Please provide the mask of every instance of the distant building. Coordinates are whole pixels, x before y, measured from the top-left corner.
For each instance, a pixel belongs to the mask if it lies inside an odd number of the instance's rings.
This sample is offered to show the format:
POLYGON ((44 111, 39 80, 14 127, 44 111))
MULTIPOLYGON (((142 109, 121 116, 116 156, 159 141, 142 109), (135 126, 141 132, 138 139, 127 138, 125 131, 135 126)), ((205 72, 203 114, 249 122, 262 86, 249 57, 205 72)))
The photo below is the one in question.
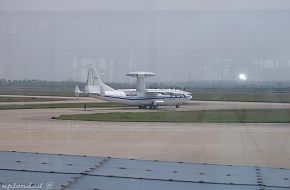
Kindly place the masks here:
POLYGON ((234 77, 232 72, 233 68, 233 61, 234 60, 225 58, 221 59, 217 58, 218 59, 210 59, 208 65, 207 63, 204 67, 204 79, 207 80, 234 80, 234 77))

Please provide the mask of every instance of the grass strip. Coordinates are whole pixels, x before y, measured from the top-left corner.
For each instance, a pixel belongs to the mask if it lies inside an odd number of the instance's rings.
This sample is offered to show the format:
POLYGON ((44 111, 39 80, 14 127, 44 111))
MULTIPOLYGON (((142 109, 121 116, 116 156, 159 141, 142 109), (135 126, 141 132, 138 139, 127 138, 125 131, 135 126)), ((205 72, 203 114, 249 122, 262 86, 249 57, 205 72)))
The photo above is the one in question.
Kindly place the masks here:
MULTIPOLYGON (((53 104, 31 104, 15 105, 17 104, 9 105, 0 105, 0 110, 19 109, 40 109, 59 108, 83 108, 85 103, 57 103, 53 104)), ((86 103, 87 107, 87 108, 110 107, 119 107, 122 105, 115 103, 104 102, 100 103, 86 103)))
POLYGON ((0 98, 0 102, 35 102, 52 101, 62 101, 66 99, 60 98, 46 98, 30 97, 12 97, 6 96, 8 97, 4 96, 6 97, 1 96, 0 98))
POLYGON ((60 96, 73 97, 75 96, 74 91, 74 89, 70 90, 49 90, 43 89, 45 90, 39 89, 0 89, 0 94, 3 95, 21 95, 38 96, 60 96))
POLYGON ((212 101, 231 101, 250 102, 261 102, 290 103, 290 93, 272 93, 270 92, 264 93, 244 92, 194 92, 192 93, 193 99, 192 97, 193 100, 212 101))

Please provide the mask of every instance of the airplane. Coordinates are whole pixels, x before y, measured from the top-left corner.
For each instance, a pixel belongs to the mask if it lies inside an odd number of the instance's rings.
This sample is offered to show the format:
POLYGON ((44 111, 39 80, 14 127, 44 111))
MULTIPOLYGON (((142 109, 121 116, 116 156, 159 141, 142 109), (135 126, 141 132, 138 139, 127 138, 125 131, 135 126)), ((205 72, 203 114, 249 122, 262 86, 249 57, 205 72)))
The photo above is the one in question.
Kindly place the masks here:
POLYGON ((150 72, 131 72, 125 75, 136 78, 136 89, 118 89, 116 90, 102 82, 102 81, 95 67, 90 67, 88 70, 88 74, 85 88, 82 92, 77 85, 75 88, 75 94, 77 98, 81 94, 85 94, 85 95, 106 101, 119 103, 131 106, 137 106, 141 109, 157 109, 161 106, 176 106, 176 108, 180 108, 181 105, 187 102, 192 99, 191 93, 183 90, 177 89, 146 89, 145 78, 151 77, 157 74, 150 72))

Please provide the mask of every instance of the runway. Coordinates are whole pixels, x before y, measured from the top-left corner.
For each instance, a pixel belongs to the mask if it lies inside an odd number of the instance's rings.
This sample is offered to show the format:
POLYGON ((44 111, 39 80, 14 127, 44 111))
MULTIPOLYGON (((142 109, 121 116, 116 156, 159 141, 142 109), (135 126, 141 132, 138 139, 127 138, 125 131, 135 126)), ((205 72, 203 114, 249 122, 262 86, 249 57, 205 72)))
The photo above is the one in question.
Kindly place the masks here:
MULTIPOLYGON (((99 108, 95 109, 91 108, 87 111, 75 108, 76 109, 50 109, 4 110, 0 110, 0 150, 9 150, 35 152, 56 153, 101 156, 107 156, 123 158, 130 158, 156 160, 177 161, 182 161, 198 163, 227 164, 247 166, 260 166, 280 168, 281 167, 290 168, 290 124, 204 124, 182 123, 143 123, 139 122, 129 123, 99 122, 64 121, 49 119, 53 116, 62 114, 85 113, 117 112, 122 111, 154 111, 152 110, 141 110, 134 108, 99 108)), ((190 110, 247 108, 252 109, 290 109, 290 104, 266 103, 215 102, 193 101, 179 109, 166 107, 159 110, 190 110)))

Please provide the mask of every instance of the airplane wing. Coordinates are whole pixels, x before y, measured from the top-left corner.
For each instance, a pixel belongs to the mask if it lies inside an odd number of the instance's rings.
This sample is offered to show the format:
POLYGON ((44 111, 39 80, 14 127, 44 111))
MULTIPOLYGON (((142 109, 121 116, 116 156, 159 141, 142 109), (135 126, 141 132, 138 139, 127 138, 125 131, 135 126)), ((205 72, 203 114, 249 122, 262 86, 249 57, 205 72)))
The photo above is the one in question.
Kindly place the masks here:
POLYGON ((75 96, 78 97, 80 97, 78 96, 84 92, 80 91, 79 87, 77 85, 75 88, 75 96))
POLYGON ((156 94, 160 93, 166 95, 179 96, 183 96, 191 94, 190 92, 182 91, 183 90, 167 89, 146 89, 145 93, 146 92, 148 94, 156 94))
POLYGON ((136 89, 118 89, 118 90, 126 92, 136 92, 136 89))

